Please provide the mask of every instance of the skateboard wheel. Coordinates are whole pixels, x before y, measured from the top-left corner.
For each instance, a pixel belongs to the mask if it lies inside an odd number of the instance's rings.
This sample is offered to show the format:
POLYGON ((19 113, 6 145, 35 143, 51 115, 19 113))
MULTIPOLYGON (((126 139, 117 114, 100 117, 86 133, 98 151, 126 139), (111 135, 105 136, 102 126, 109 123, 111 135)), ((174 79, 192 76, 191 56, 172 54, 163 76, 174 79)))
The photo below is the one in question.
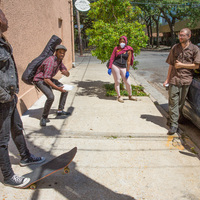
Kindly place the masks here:
POLYGON ((36 189, 36 184, 32 184, 31 186, 30 184, 30 189, 36 189))
POLYGON ((66 174, 70 172, 70 171, 69 167, 65 167, 64 170, 65 175, 66 174))

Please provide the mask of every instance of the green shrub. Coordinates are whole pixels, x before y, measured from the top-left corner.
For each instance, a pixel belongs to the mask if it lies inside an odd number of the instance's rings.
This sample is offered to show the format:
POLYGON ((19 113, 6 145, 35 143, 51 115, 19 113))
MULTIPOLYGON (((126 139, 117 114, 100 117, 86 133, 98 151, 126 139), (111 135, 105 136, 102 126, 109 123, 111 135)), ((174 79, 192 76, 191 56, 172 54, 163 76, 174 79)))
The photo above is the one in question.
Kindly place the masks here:
MULTIPOLYGON (((132 89, 132 92, 133 96, 148 96, 144 91, 144 87, 140 85, 131 85, 132 89)), ((115 90, 114 84, 105 84, 104 86, 106 90, 106 96, 117 96, 117 94, 115 90)), ((120 95, 123 96, 128 96, 128 93, 125 88, 123 83, 120 83, 120 95)))

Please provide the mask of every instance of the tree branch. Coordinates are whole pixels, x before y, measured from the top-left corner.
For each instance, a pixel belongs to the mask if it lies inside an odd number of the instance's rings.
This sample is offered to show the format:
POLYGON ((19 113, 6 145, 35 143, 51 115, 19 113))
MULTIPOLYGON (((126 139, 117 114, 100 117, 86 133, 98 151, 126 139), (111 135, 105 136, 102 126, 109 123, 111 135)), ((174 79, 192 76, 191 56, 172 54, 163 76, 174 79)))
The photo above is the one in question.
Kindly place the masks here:
POLYGON ((114 10, 114 6, 112 6, 113 14, 114 17, 116 21, 117 24, 118 22, 116 15, 115 17, 114 10))

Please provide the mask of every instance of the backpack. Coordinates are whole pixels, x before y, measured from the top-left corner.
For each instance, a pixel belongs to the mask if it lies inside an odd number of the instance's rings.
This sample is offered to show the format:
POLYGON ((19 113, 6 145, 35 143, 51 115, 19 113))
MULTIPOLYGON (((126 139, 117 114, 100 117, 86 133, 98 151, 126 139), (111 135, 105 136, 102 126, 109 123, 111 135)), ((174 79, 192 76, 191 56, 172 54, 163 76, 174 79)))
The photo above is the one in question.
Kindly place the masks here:
POLYGON ((22 81, 27 84, 29 85, 33 85, 33 79, 39 66, 42 64, 45 59, 53 55, 55 51, 56 46, 60 44, 62 41, 58 36, 54 35, 53 35, 50 39, 46 46, 40 55, 29 63, 27 67, 22 76, 22 81))
POLYGON ((109 59, 106 64, 107 69, 109 69, 110 59, 109 59))

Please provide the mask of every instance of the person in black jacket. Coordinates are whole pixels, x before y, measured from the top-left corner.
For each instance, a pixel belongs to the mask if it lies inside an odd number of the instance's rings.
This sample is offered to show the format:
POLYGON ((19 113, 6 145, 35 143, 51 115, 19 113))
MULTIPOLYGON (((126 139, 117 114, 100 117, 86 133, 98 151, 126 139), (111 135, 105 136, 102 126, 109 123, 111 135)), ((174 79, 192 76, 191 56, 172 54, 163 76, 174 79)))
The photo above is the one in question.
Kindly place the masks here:
POLYGON ((2 34, 7 31, 8 27, 8 22, 2 10, 0 8, 0 168, 4 177, 4 184, 9 186, 16 187, 21 187, 27 184, 30 180, 29 178, 25 178, 20 176, 18 176, 14 173, 12 169, 8 152, 8 144, 10 136, 10 131, 14 142, 19 152, 21 157, 20 166, 24 166, 43 162, 46 159, 43 157, 36 157, 30 153, 27 147, 23 133, 23 125, 19 114, 16 106, 17 102, 17 98, 16 94, 17 94, 19 90, 17 69, 15 63, 13 56, 12 50, 11 46, 2 34))

